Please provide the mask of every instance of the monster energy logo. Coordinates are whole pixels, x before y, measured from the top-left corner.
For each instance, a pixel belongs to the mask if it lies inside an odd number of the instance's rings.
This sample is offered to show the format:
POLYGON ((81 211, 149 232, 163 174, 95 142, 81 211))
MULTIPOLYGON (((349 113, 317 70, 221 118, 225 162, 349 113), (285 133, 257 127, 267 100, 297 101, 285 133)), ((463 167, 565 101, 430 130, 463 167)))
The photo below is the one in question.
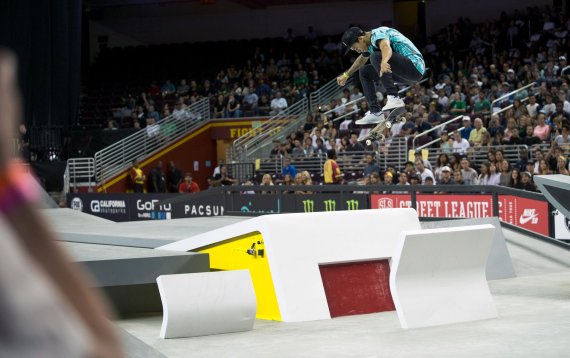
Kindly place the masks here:
POLYGON ((358 210, 359 208, 359 201, 357 200, 348 200, 346 201, 347 205, 347 210, 358 210))
MULTIPOLYGON (((315 211, 315 205, 314 200, 307 199, 302 201, 303 205, 303 209, 306 213, 315 211)), ((331 211, 336 211, 336 200, 332 199, 328 199, 323 201, 324 206, 324 210, 328 212, 331 211)), ((347 210, 359 210, 359 201, 352 199, 352 200, 346 200, 347 210)))
POLYGON ((336 200, 328 199, 330 200, 325 200, 324 203, 325 207, 325 211, 336 211, 336 200))
POLYGON ((303 204, 304 212, 314 212, 314 201, 312 200, 303 200, 302 202, 303 204))

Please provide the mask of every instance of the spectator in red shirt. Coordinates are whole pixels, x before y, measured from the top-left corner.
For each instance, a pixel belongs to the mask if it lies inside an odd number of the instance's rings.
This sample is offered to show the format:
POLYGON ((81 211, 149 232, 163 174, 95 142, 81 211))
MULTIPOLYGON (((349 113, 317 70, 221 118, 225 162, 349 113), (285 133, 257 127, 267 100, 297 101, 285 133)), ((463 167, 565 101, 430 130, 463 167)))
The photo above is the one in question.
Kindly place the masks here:
POLYGON ((200 191, 199 187, 197 183, 192 181, 192 174, 190 173, 186 173, 184 179, 184 180, 179 186, 179 193, 195 193, 200 191))

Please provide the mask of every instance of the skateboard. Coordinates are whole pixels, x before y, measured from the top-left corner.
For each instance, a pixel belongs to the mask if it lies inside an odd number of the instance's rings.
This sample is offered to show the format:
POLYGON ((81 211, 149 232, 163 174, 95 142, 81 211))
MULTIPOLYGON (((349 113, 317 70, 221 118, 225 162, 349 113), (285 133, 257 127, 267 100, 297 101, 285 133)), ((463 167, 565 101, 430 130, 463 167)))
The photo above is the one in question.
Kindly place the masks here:
POLYGON ((369 131, 367 135, 359 141, 365 141, 366 145, 369 146, 376 141, 384 141, 385 137, 383 133, 385 129, 391 128, 392 124, 398 121, 404 121, 407 119, 402 115, 406 112, 404 107, 399 107, 388 111, 385 111, 381 120, 376 127, 369 131))

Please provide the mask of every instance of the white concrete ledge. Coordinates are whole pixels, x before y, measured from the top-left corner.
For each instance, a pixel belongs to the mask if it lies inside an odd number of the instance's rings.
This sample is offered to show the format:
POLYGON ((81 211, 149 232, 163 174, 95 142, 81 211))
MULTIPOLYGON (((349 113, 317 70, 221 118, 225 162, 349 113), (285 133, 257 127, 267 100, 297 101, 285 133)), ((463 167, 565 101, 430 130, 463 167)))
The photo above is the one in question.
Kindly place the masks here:
POLYGON ((390 279, 391 292, 402 328, 414 328, 493 318, 498 316, 487 284, 485 271, 495 229, 491 224, 456 228, 445 228, 403 232, 399 239, 392 260, 390 279))
POLYGON ((157 278, 158 285, 163 307, 163 320, 160 334, 160 338, 181 338, 252 330, 256 312, 256 299, 250 274, 248 270, 237 270, 235 271, 227 271, 170 275, 162 275, 157 278))

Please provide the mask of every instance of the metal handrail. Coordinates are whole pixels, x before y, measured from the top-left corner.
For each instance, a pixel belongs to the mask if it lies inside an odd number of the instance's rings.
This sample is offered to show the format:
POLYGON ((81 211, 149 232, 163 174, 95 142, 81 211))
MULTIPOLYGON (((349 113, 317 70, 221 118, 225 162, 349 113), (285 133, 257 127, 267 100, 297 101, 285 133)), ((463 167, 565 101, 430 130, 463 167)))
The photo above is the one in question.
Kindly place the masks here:
POLYGON ((350 88, 354 81, 351 75, 347 80, 344 87, 340 87, 337 83, 336 77, 324 85, 320 87, 317 91, 312 92, 309 97, 310 103, 310 107, 313 111, 320 106, 329 103, 332 98, 338 97, 339 90, 341 91, 345 88, 350 88))
MULTIPOLYGON (((407 147, 406 139, 402 137, 393 138, 391 144, 376 152, 376 164, 385 167, 391 165, 398 168, 403 166, 406 161, 407 147)), ((364 151, 339 152, 337 155, 337 163, 342 170, 351 172, 362 171, 366 165, 365 156, 371 152, 364 149, 364 151)), ((323 165, 326 160, 326 151, 321 152, 315 152, 311 157, 291 155, 292 163, 298 170, 307 170, 310 172, 315 172, 322 173, 323 169, 323 165)), ((269 173, 280 174, 284 164, 284 159, 282 155, 277 156, 265 156, 261 158, 259 172, 262 173, 269 173)))
POLYGON ((491 109, 493 108, 494 104, 504 99, 509 97, 514 94, 521 91, 533 86, 536 85, 536 82, 533 82, 523 87, 510 92, 504 95, 499 98, 495 99, 491 104, 491 109))
POLYGON ((424 136, 440 128, 444 127, 452 122, 456 121, 459 119, 464 117, 464 115, 460 115, 458 116, 453 118, 445 122, 433 127, 432 128, 421 133, 415 136, 414 137, 412 141, 412 147, 415 148, 415 144, 417 139, 420 137, 424 136))
POLYGON ((270 144, 272 140, 280 139, 283 135, 291 129, 293 125, 299 126, 311 109, 315 109, 322 105, 329 103, 331 99, 338 97, 344 88, 349 88, 353 81, 352 75, 347 81, 344 87, 339 87, 335 78, 324 85, 316 91, 311 93, 308 100, 303 98, 303 104, 296 103, 281 113, 271 118, 256 129, 257 135, 253 136, 252 133, 248 133, 236 139, 233 143, 229 150, 230 156, 232 161, 245 161, 255 153, 263 149, 263 147, 270 144), (284 128, 283 123, 289 123, 284 128))
POLYGON ((336 111, 338 108, 343 107, 347 107, 361 100, 365 96, 361 96, 357 98, 344 104, 342 104, 338 106, 323 113, 321 114, 323 115, 327 115, 336 111))
MULTIPOLYGON (((512 108, 513 108, 514 105, 512 104, 508 106, 499 110, 499 111, 492 113, 492 115, 497 115, 506 111, 512 108)), ((527 97, 523 99, 522 98, 521 103, 523 103, 527 101, 529 97, 527 97)))
POLYGON ((265 139, 265 137, 272 135, 271 131, 267 131, 270 130, 281 129, 284 123, 286 124, 290 117, 299 115, 300 113, 307 112, 307 99, 302 100, 297 102, 288 108, 284 111, 274 116, 264 123, 260 128, 261 133, 255 136, 247 135, 243 136, 235 140, 233 144, 242 145, 246 147, 250 147, 261 140, 265 139))
POLYGON ((333 122, 335 122, 341 119, 355 114, 359 112, 359 110, 354 110, 350 112, 348 112, 338 117, 333 119, 333 122))
POLYGON ((176 113, 162 119, 156 123, 155 127, 150 127, 140 130, 125 138, 103 149, 95 154, 95 177, 98 184, 102 183, 129 167, 134 159, 139 159, 147 156, 175 142, 197 128, 210 118, 210 111, 209 100, 205 98, 184 109, 183 112, 176 113))
POLYGON ((64 185, 70 186, 72 183, 74 187, 75 185, 87 183, 90 188, 93 183, 95 176, 95 163, 94 158, 72 158, 67 161, 66 171, 64 175, 64 185))
MULTIPOLYGON (((440 140, 440 138, 437 138, 417 148, 415 148, 415 151, 418 151, 430 146, 440 140)), ((466 128, 465 127, 461 127, 449 133, 450 136, 458 131, 461 131, 466 128)))
MULTIPOLYGON (((413 146, 416 150, 420 150, 429 146, 439 141, 439 138, 431 141, 417 148, 415 148, 415 139, 425 133, 432 131, 438 127, 447 124, 449 121, 447 122, 443 123, 427 131, 421 133, 415 137, 414 136, 413 142, 413 146)), ((513 104, 510 105, 494 113, 493 114, 493 115, 497 115, 501 113, 506 111, 514 106, 513 104)), ((527 101, 529 97, 527 97, 523 99, 522 98, 521 103, 523 103, 527 101)), ((466 127, 462 127, 457 130, 462 130, 466 127)), ((454 132, 449 133, 450 135, 454 133, 456 131, 452 131, 454 132)), ((464 117, 462 116, 464 115, 460 116, 458 117, 464 117)), ((451 119, 453 120, 449 120, 452 121, 455 119, 451 119)))
POLYGON ((302 121, 304 121, 308 113, 308 101, 305 97, 280 113, 272 117, 253 132, 244 135, 235 140, 231 148, 231 161, 239 161, 246 162, 257 152, 270 144, 274 140, 279 139, 293 130, 297 129, 302 121))

